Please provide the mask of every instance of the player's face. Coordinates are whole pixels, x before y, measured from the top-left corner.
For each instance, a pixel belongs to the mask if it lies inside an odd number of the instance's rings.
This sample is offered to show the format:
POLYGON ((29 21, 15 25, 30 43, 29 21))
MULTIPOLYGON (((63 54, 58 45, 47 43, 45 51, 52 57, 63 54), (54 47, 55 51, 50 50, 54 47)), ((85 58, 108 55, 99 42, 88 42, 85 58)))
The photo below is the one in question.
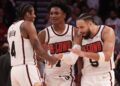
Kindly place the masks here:
POLYGON ((66 17, 65 13, 58 7, 52 7, 50 11, 50 15, 49 13, 50 17, 50 19, 52 24, 58 24, 65 21, 65 17, 66 17))
POLYGON ((77 20, 76 22, 77 28, 80 30, 78 30, 82 35, 82 37, 86 39, 90 38, 90 33, 91 33, 89 28, 88 23, 83 20, 77 20))
POLYGON ((36 17, 34 9, 35 8, 31 8, 32 10, 31 14, 30 12, 29 15, 30 13, 29 17, 30 21, 34 22, 36 17))

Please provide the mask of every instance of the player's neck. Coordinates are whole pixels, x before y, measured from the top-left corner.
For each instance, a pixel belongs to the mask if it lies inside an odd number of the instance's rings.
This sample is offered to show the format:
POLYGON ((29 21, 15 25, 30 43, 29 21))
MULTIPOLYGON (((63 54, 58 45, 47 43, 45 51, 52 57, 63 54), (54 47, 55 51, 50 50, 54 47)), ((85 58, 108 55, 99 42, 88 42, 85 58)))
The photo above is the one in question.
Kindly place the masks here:
POLYGON ((61 23, 59 24, 53 25, 53 29, 58 33, 60 34, 64 32, 65 28, 65 23, 61 23))
POLYGON ((91 29, 90 39, 91 38, 92 38, 98 33, 99 27, 100 26, 94 25, 91 29))

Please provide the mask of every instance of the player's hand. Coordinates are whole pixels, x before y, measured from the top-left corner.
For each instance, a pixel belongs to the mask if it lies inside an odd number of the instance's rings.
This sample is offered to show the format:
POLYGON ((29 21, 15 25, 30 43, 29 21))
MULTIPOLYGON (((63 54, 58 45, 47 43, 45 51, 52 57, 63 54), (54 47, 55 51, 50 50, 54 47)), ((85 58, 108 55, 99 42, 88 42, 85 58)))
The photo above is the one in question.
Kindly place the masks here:
POLYGON ((82 34, 79 34, 81 33, 77 30, 79 29, 75 29, 74 41, 72 42, 75 44, 81 44, 82 38, 82 34))
POLYGON ((56 64, 59 59, 52 55, 52 56, 49 57, 52 58, 48 61, 50 65, 52 65, 56 64))
POLYGON ((78 83, 76 83, 76 86, 82 86, 78 83))
POLYGON ((45 82, 43 82, 43 86, 47 86, 45 82))
POLYGON ((63 56, 63 54, 58 54, 54 55, 58 60, 61 60, 63 56))
POLYGON ((50 59, 48 61, 49 65, 53 66, 58 60, 55 56, 51 55, 50 51, 50 47, 47 42, 42 45, 42 46, 45 51, 48 52, 49 56, 50 59))
POLYGON ((78 49, 77 48, 73 49, 69 49, 70 52, 72 52, 81 57, 84 57, 84 53, 80 50, 82 49, 78 49))
POLYGON ((61 60, 61 59, 63 56, 63 54, 57 54, 52 57, 55 58, 56 58, 56 62, 54 63, 52 63, 48 61, 48 65, 51 66, 52 69, 53 65, 57 63, 57 61, 61 60))

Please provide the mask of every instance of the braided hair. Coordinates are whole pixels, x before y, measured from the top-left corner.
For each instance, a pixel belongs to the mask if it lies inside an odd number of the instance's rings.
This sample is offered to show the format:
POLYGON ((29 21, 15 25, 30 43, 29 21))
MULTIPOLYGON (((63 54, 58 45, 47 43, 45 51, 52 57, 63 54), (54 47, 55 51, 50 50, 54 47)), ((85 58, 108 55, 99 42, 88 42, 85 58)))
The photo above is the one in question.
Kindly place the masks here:
POLYGON ((25 16, 26 12, 29 12, 31 14, 32 13, 32 9, 30 9, 34 7, 32 5, 27 3, 24 3, 20 5, 16 10, 16 14, 17 20, 20 20, 24 19, 24 14, 25 16))
POLYGON ((92 21, 94 24, 94 19, 91 15, 86 13, 82 13, 76 20, 81 20, 81 19, 87 22, 88 21, 92 21))

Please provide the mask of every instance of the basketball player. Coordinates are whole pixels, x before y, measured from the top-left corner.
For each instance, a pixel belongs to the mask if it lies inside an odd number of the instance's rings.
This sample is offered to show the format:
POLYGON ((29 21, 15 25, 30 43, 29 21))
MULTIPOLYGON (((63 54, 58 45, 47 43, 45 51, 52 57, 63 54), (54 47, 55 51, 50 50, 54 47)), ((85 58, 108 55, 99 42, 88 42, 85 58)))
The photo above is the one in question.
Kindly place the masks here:
POLYGON ((42 86, 42 83, 40 75, 36 66, 36 61, 34 55, 34 51, 40 56, 38 57, 43 57, 47 60, 50 61, 51 64, 53 64, 55 63, 57 59, 50 56, 43 50, 39 41, 35 27, 33 23, 35 19, 34 9, 32 5, 28 4, 25 3, 18 7, 17 12, 18 21, 17 21, 10 26, 8 32, 8 40, 10 49, 11 63, 12 68, 11 72, 11 76, 12 86, 38 86, 38 84, 36 85, 34 85, 35 83, 40 82, 39 86, 42 86))
MULTIPOLYGON (((38 36, 41 43, 42 44, 48 43, 48 44, 50 48, 49 52, 51 55, 55 55, 60 54, 60 53, 65 54, 69 53, 68 49, 71 48, 72 48, 72 44, 74 32, 75 28, 70 25, 66 24, 65 21, 66 17, 69 15, 69 11, 67 5, 62 2, 58 0, 57 0, 53 2, 52 2, 49 7, 48 10, 49 10, 49 14, 52 25, 46 28, 38 34, 40 35, 38 36)), ((45 72, 44 76, 46 85, 49 86, 75 86, 74 80, 74 76, 73 76, 74 74, 73 65, 68 64, 61 60, 59 60, 56 64, 51 67, 48 63, 47 61, 45 64, 45 69, 44 73, 45 72)))
POLYGON ((83 57, 83 67, 82 71, 81 86, 114 86, 114 70, 113 72, 114 66, 113 55, 115 40, 115 35, 113 29, 107 26, 103 25, 99 25, 99 26, 94 23, 93 18, 91 15, 87 14, 81 14, 76 21, 76 24, 79 31, 82 35, 82 50, 80 49, 70 49, 70 51, 81 57, 83 57))

